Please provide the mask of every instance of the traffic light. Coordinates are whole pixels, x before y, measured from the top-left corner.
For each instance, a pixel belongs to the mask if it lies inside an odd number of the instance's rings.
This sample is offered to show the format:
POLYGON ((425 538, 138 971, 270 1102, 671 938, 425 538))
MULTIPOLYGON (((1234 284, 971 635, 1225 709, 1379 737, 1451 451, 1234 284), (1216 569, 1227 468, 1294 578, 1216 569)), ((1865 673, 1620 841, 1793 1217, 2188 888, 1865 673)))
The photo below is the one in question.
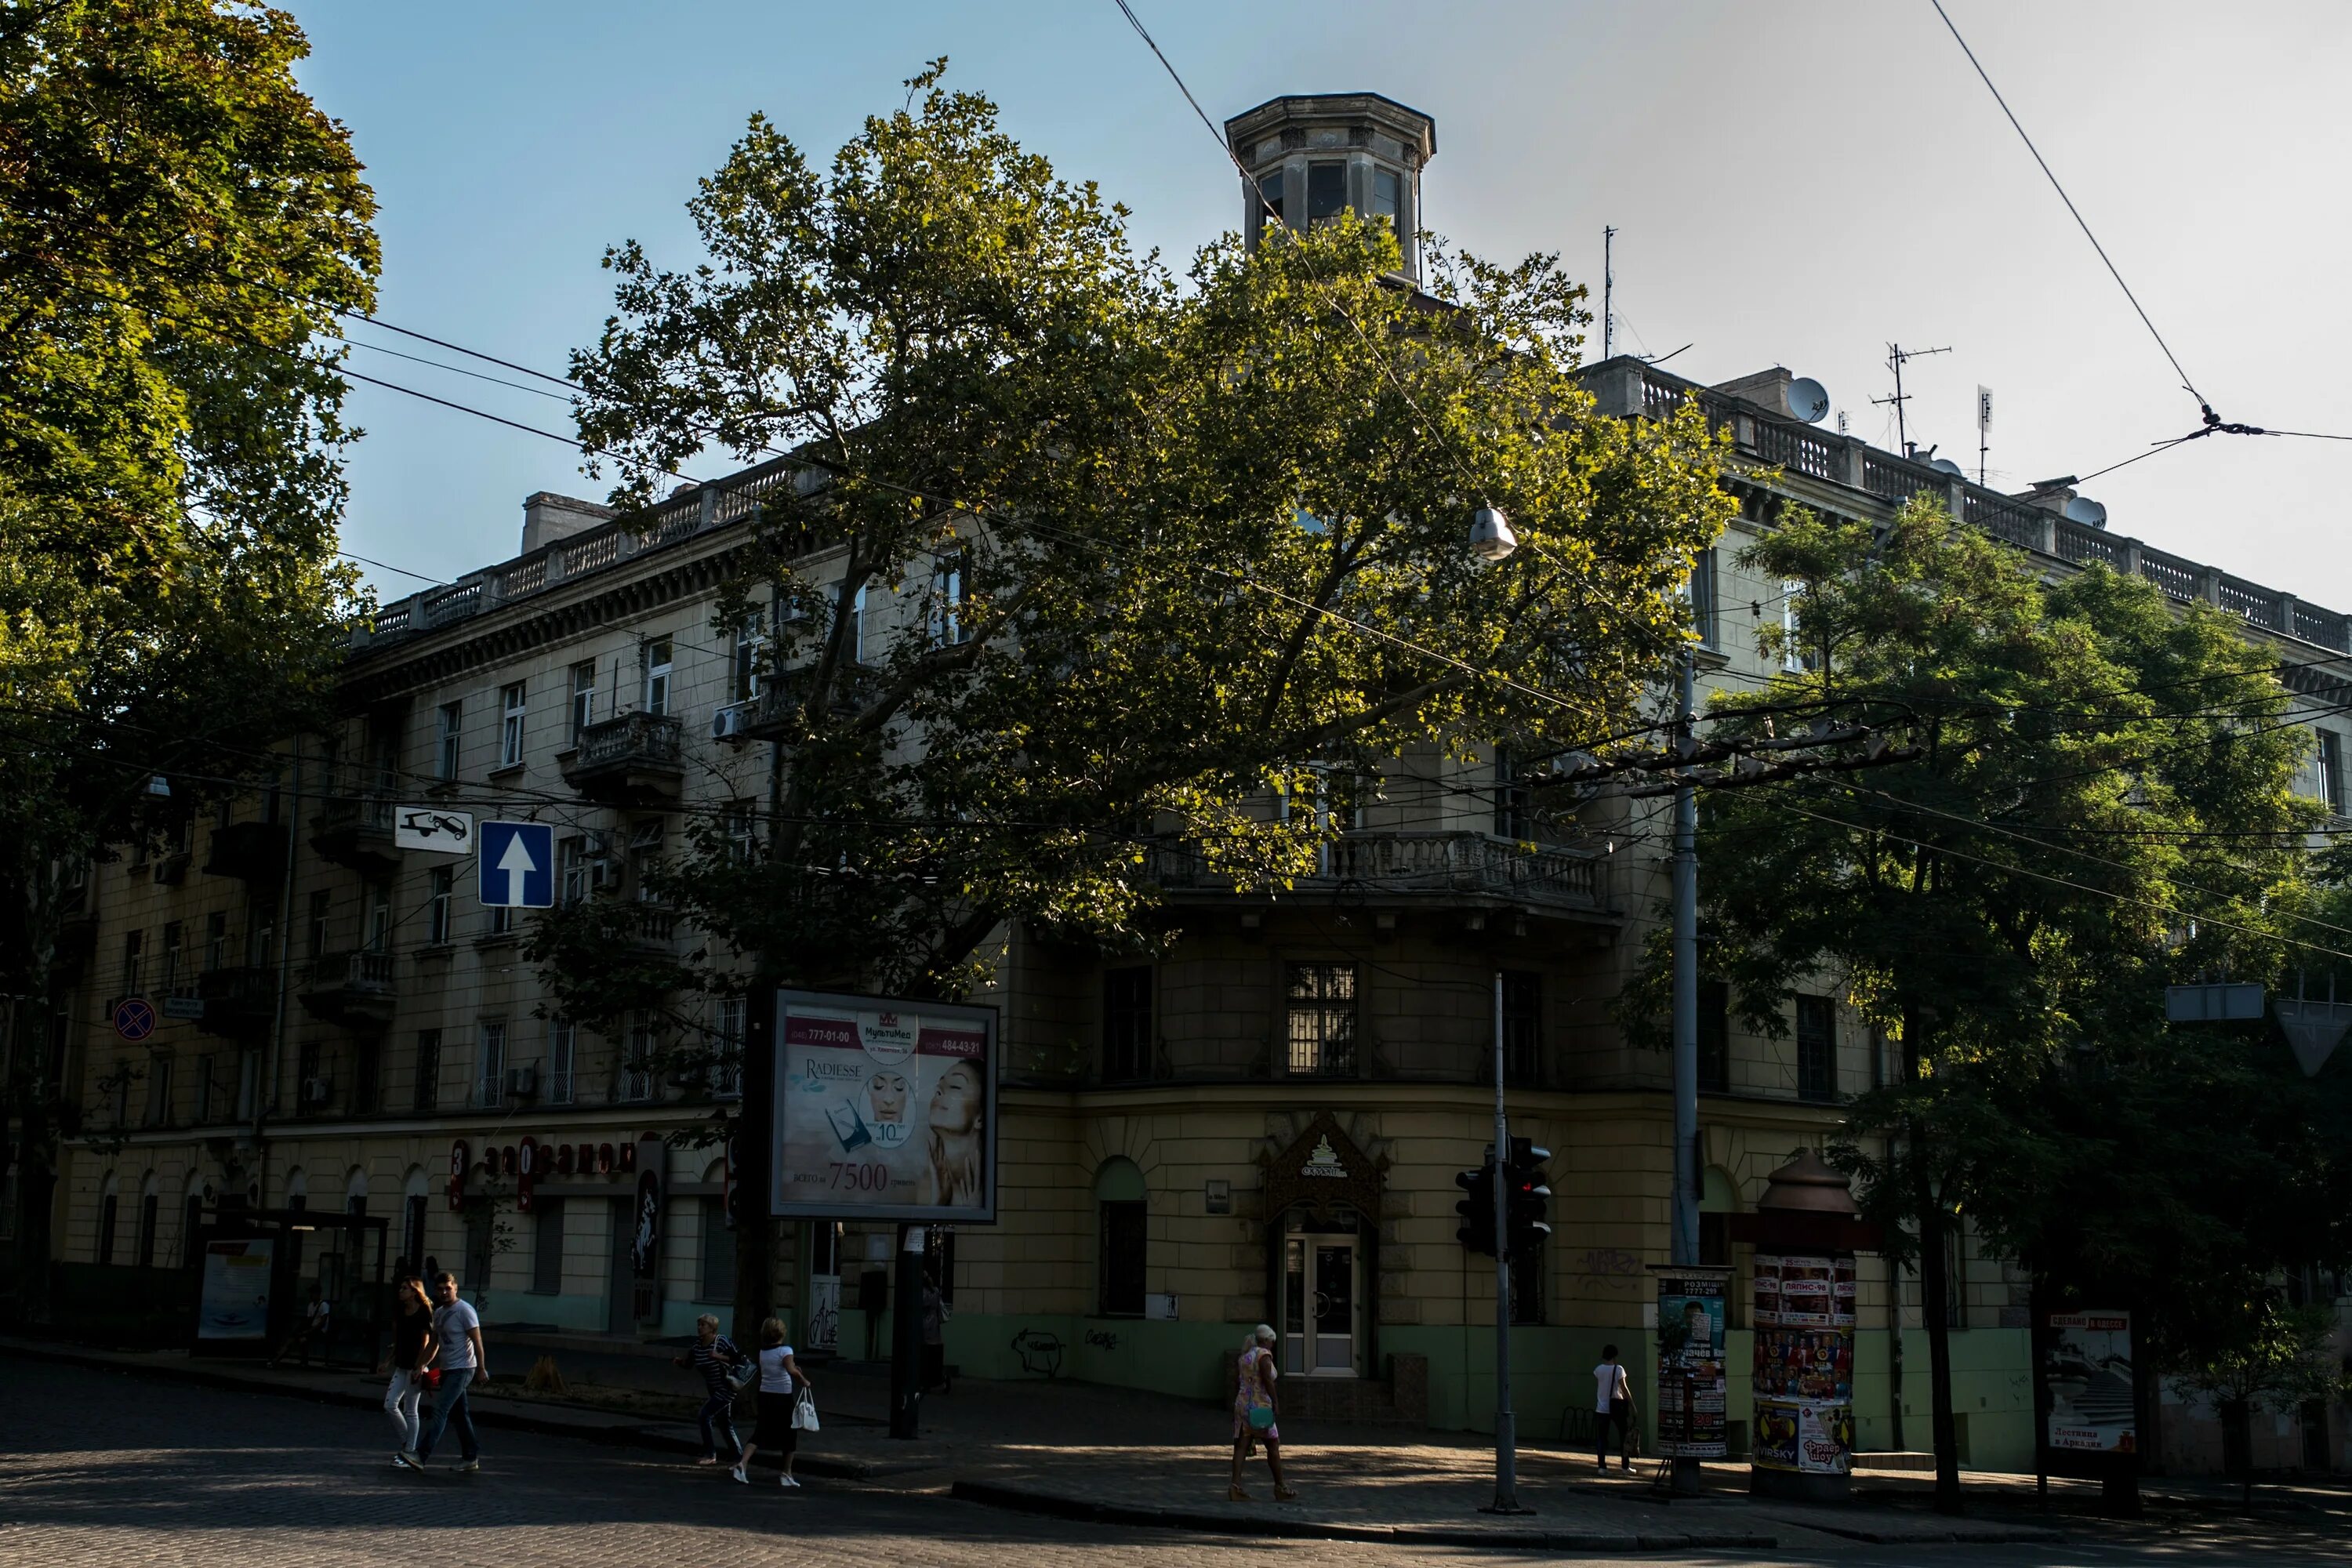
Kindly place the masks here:
POLYGON ((1469 1251, 1493 1256, 1497 1254, 1496 1184, 1499 1173, 1491 1148, 1481 1169, 1460 1171, 1455 1179, 1457 1185, 1466 1190, 1467 1196, 1456 1202, 1456 1212, 1464 1218, 1456 1232, 1457 1240, 1469 1251))
POLYGON ((1511 1137, 1504 1176, 1507 1205, 1507 1230, 1505 1239, 1511 1257, 1532 1257, 1551 1228, 1546 1219, 1549 1189, 1543 1181, 1543 1167, 1550 1157, 1550 1151, 1533 1144, 1529 1138, 1511 1137))

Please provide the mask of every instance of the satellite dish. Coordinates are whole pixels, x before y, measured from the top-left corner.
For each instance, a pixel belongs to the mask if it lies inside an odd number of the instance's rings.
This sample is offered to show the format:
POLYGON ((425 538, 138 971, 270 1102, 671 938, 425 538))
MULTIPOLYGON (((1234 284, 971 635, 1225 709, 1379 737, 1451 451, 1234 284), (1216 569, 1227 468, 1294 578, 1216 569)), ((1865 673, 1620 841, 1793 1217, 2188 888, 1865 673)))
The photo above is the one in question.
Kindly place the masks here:
POLYGON ((2108 514, 2103 504, 2090 499, 2078 496, 2066 501, 2063 514, 2069 521, 2095 529, 2104 530, 2108 514))
POLYGON ((1790 383, 1786 395, 1790 408, 1795 416, 1808 423, 1817 423, 1828 416, 1831 406, 1829 395, 1820 383, 1812 379, 1800 377, 1790 383))
POLYGON ((1936 469, 1952 475, 1964 477, 1964 469, 1956 462, 1948 458, 1938 458, 1932 459, 1930 466, 1936 469))

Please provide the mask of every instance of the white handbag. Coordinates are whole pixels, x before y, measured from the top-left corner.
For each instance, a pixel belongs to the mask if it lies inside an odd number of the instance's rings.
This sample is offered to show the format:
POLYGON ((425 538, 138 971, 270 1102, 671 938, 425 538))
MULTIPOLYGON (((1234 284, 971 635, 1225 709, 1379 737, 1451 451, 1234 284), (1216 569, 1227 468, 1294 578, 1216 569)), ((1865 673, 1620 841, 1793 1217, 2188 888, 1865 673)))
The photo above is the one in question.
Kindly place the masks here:
POLYGON ((814 1432, 820 1429, 819 1420, 811 1392, 804 1386, 796 1398, 791 1416, 791 1426, 794 1430, 814 1432))

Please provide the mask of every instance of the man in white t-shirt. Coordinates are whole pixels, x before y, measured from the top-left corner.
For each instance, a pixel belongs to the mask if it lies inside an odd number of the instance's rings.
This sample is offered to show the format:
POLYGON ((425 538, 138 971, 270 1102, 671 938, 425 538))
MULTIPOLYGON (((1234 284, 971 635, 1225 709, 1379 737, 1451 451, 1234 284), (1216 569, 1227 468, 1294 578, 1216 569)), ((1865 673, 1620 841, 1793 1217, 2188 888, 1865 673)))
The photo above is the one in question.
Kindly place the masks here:
POLYGON ((1632 1455, 1633 1411, 1629 1374, 1619 1360, 1619 1347, 1612 1343, 1603 1346, 1603 1361, 1593 1369, 1596 1381, 1596 1424, 1598 1468, 1605 1473, 1610 1434, 1612 1425, 1618 1432, 1623 1470, 1633 1470, 1632 1455))
POLYGON ((462 1454, 457 1470, 468 1474, 480 1469, 478 1441, 467 1400, 469 1385, 487 1381, 487 1363, 478 1318, 473 1307, 459 1297, 456 1278, 446 1270, 436 1276, 433 1331, 419 1369, 437 1371, 441 1377, 435 1394, 435 1416, 415 1452, 404 1457, 421 1469, 454 1417, 457 1423, 462 1454))

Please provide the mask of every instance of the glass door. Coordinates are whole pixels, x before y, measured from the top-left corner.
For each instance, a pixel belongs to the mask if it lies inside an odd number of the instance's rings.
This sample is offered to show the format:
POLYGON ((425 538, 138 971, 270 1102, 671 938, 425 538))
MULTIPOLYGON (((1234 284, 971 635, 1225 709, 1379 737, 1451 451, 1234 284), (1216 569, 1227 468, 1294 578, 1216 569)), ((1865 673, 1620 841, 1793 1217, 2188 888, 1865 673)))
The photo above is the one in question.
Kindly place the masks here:
POLYGON ((1354 1237, 1295 1233, 1286 1238, 1283 1325, 1283 1371, 1293 1375, 1346 1377, 1360 1375, 1360 1362, 1361 1297, 1359 1246, 1354 1237))

